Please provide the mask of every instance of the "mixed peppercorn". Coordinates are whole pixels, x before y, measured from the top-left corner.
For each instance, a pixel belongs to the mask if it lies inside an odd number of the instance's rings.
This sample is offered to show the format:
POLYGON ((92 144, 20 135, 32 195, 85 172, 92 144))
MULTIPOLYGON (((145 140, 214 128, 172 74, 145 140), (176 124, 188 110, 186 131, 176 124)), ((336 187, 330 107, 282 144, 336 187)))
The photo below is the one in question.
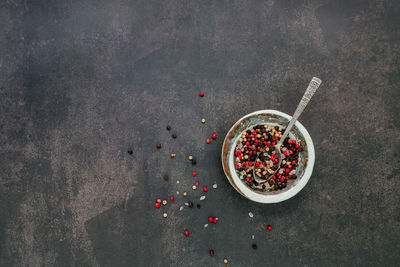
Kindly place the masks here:
MULTIPOLYGON (((266 169, 273 169, 279 167, 274 165, 275 159, 272 153, 268 153, 268 147, 275 144, 276 140, 282 133, 282 128, 271 128, 264 126, 257 125, 244 132, 240 139, 235 151, 236 159, 236 163, 235 167, 249 185, 256 185, 252 176, 253 164, 258 154, 262 152, 268 154, 260 156, 260 161, 257 161, 254 166, 258 174, 265 175, 263 171, 269 171, 266 169), (269 167, 263 165, 264 162, 267 162, 267 159, 272 162, 269 167)), ((279 180, 284 177, 289 176, 294 179, 295 175, 291 174, 295 168, 298 158, 298 154, 300 150, 300 146, 291 140, 285 140, 284 147, 282 150, 287 150, 286 154, 287 160, 291 162, 285 167, 290 171, 277 176, 279 180)), ((170 196, 168 201, 166 200, 156 199, 154 206, 162 212, 162 217, 166 219, 168 215, 164 210, 175 200, 175 196, 170 196)), ((202 201, 206 199, 205 195, 210 189, 206 186, 199 187, 200 183, 197 179, 191 187, 195 191, 198 187, 202 189, 203 195, 200 196, 199 200, 202 201)), ((217 224, 219 217, 209 216, 208 221, 203 228, 207 228, 209 224, 217 224)), ((210 138, 206 139, 206 143, 209 144, 217 138, 216 134, 212 133, 210 138)), ((190 154, 188 158, 192 165, 196 165, 196 159, 190 154)), ((187 201, 184 205, 192 209, 195 204, 191 201, 187 201)), ((190 233, 188 228, 183 229, 184 236, 189 237, 190 233)), ((192 177, 198 179, 199 174, 193 170, 192 177)), ((191 196, 186 192, 181 193, 185 199, 191 196)), ((209 251, 210 256, 214 256, 215 252, 212 248, 209 251)), ((169 182, 169 176, 164 174, 163 179, 169 182)), ((255 251, 258 247, 254 242, 251 246, 255 251)), ((211 187, 217 190, 218 186, 215 182, 211 187)), ((127 152, 131 155, 134 153, 130 147, 127 152)), ((171 131, 172 127, 169 125, 166 126, 167 131, 171 131)), ((228 259, 224 257, 223 262, 227 265, 228 259)), ((159 149, 163 146, 159 143, 155 146, 159 149)), ((170 157, 175 159, 175 154, 171 152, 170 157)), ((177 134, 173 132, 172 138, 177 138, 177 134)), ((251 219, 254 216, 252 212, 248 213, 251 219)), ((197 202, 196 207, 200 209, 201 205, 197 202)), ((179 211, 183 210, 185 206, 180 206, 179 211)), ((271 230, 272 226, 268 224, 267 229, 271 230)), ((199 96, 204 98, 204 93, 200 93, 199 96)), ((205 123, 204 117, 200 122, 205 123)), ((179 196, 179 191, 175 193, 179 196)), ((253 234, 252 239, 255 239, 253 234)), ((269 187, 274 188, 274 186, 269 187)))
POLYGON ((302 149, 295 139, 286 138, 281 147, 282 159, 281 166, 278 165, 279 161, 278 156, 275 152, 274 146, 278 143, 284 131, 281 127, 266 125, 256 125, 248 129, 242 133, 235 148, 234 165, 238 175, 243 182, 251 188, 266 191, 277 190, 285 188, 290 180, 297 178, 296 169, 298 165, 299 155, 302 149), (257 182, 254 175, 257 175, 260 180, 267 180, 261 183, 257 182))

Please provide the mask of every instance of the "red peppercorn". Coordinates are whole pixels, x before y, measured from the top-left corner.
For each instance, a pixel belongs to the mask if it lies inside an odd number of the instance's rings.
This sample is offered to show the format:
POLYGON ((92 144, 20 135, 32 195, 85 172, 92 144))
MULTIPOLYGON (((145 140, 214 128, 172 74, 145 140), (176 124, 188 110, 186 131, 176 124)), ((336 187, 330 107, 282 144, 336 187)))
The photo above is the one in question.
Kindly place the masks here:
POLYGON ((217 218, 214 218, 213 221, 214 224, 218 223, 217 222, 217 218))
POLYGON ((200 93, 199 96, 202 97, 204 96, 204 93, 200 93))
POLYGON ((210 139, 206 139, 206 143, 208 144, 212 141, 210 139))
POLYGON ((175 201, 174 200, 174 196, 171 196, 170 199, 171 202, 175 201))
POLYGON ((199 186, 199 182, 197 180, 195 183, 196 186, 199 186))
POLYGON ((207 187, 203 187, 203 191, 206 192, 208 191, 208 188, 207 187))
POLYGON ((160 208, 160 203, 158 202, 156 202, 155 205, 156 208, 160 208))
POLYGON ((188 237, 190 233, 188 232, 190 231, 186 230, 185 229, 184 234, 187 238, 188 237))
POLYGON ((198 174, 195 172, 192 173, 193 177, 194 177, 198 174))
POLYGON ((299 149, 297 148, 300 148, 300 146, 301 145, 297 144, 296 143, 295 148, 299 149))
POLYGON ((268 230, 272 230, 272 226, 270 225, 268 225, 267 228, 268 230))
POLYGON ((209 222, 213 222, 213 217, 209 216, 211 217, 208 218, 209 222))
POLYGON ((218 136, 214 133, 213 135, 212 133, 212 139, 216 139, 217 137, 218 136))

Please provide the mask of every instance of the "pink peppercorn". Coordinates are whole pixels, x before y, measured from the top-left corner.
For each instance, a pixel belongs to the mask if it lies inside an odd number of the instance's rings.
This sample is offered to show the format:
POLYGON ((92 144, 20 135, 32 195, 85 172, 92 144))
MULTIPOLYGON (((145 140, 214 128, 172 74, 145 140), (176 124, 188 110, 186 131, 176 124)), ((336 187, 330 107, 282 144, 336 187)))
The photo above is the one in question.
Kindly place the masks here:
POLYGON ((208 191, 208 188, 207 187, 203 187, 203 191, 206 192, 208 191))
POLYGON ((206 143, 208 144, 212 141, 210 139, 206 139, 206 143))
POLYGON ((200 93, 199 95, 200 97, 204 97, 204 93, 200 93))
POLYGON ((212 139, 216 139, 217 137, 218 136, 214 133, 213 135, 212 133, 212 139))
POLYGON ((186 230, 185 229, 184 234, 187 238, 188 237, 190 233, 188 232, 190 231, 186 230))
POLYGON ((192 173, 193 177, 194 177, 198 174, 195 172, 192 173))

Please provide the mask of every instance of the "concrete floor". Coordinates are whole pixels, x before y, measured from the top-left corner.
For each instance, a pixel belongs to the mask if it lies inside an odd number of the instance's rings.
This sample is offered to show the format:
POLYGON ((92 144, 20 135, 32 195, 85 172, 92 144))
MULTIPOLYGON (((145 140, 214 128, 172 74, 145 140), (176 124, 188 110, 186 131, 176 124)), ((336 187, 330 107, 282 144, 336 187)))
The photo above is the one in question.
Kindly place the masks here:
POLYGON ((128 1, 122 0, 60 1, 31 1, 7 0, 0 3, 0 193, 0 266, 222 266, 225 256, 231 266, 394 266, 400 263, 400 133, 400 29, 400 1, 374 1, 329 0, 319 1, 128 1), (224 135, 236 120, 247 113, 266 108, 292 113, 312 76, 320 77, 324 82, 300 120, 312 136, 316 151, 314 172, 307 186, 295 197, 281 204, 263 205, 244 200, 228 183, 224 176, 219 156, 224 135), (197 203, 201 192, 191 190, 193 169, 198 172, 197 180, 206 185, 218 184, 218 189, 209 191, 200 209, 178 211, 185 200, 181 195, 184 190, 189 192, 187 199, 197 203), (175 194, 175 203, 162 208, 169 213, 167 219, 161 218, 162 211, 154 208, 155 198, 166 198, 175 194), (218 224, 203 228, 209 215, 220 217, 218 224), (208 145, 204 142, 213 131, 218 134, 217 140, 208 145), (191 153, 199 163, 193 167, 186 158, 191 153), (188 239, 182 235, 186 227, 191 233, 188 239), (164 128, 169 124, 174 129, 171 133, 164 128), (215 249, 215 256, 210 258, 208 251, 215 249), (166 173, 170 177, 168 182, 161 179, 166 173), (274 226, 272 231, 265 230, 267 224, 274 226), (155 144, 160 142, 163 147, 157 151, 155 144), (251 248, 252 243, 259 245, 257 251, 251 248), (179 136, 175 139, 170 138, 173 131, 179 136), (199 92, 205 92, 205 98, 198 97, 199 92), (200 121, 203 116, 208 121, 203 125, 200 121), (176 154, 175 160, 169 157, 170 152, 176 154), (254 218, 249 218, 248 211, 254 212, 254 218), (131 146, 134 155, 126 153, 131 146))

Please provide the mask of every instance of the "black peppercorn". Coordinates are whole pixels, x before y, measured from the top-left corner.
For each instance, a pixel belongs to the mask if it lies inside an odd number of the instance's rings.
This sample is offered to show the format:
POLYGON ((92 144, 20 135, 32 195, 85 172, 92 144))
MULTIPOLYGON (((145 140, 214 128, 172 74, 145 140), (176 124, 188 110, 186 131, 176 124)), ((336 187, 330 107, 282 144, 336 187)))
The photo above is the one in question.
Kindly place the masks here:
POLYGON ((201 207, 201 205, 199 204, 197 204, 197 208, 200 209, 201 207))
POLYGON ((166 129, 169 131, 171 130, 171 126, 167 125, 166 129))
POLYGON ((192 165, 196 165, 196 163, 197 163, 195 159, 193 159, 191 160, 192 164, 192 165))
POLYGON ((210 256, 214 256, 215 253, 214 250, 210 249, 212 250, 209 250, 209 252, 210 256))
POLYGON ((256 244, 252 244, 252 247, 255 251, 257 249, 257 245, 256 244))
POLYGON ((167 181, 168 181, 169 178, 168 175, 164 175, 164 180, 167 181))
POLYGON ((156 146, 159 150, 161 148, 161 144, 157 144, 156 146))
POLYGON ((174 133, 172 134, 172 138, 175 138, 173 139, 177 138, 177 134, 175 133, 174 133))
POLYGON ((188 207, 191 208, 193 208, 193 202, 189 201, 188 203, 188 207))
POLYGON ((127 152, 128 152, 128 154, 132 155, 133 153, 133 151, 130 147, 127 152))

